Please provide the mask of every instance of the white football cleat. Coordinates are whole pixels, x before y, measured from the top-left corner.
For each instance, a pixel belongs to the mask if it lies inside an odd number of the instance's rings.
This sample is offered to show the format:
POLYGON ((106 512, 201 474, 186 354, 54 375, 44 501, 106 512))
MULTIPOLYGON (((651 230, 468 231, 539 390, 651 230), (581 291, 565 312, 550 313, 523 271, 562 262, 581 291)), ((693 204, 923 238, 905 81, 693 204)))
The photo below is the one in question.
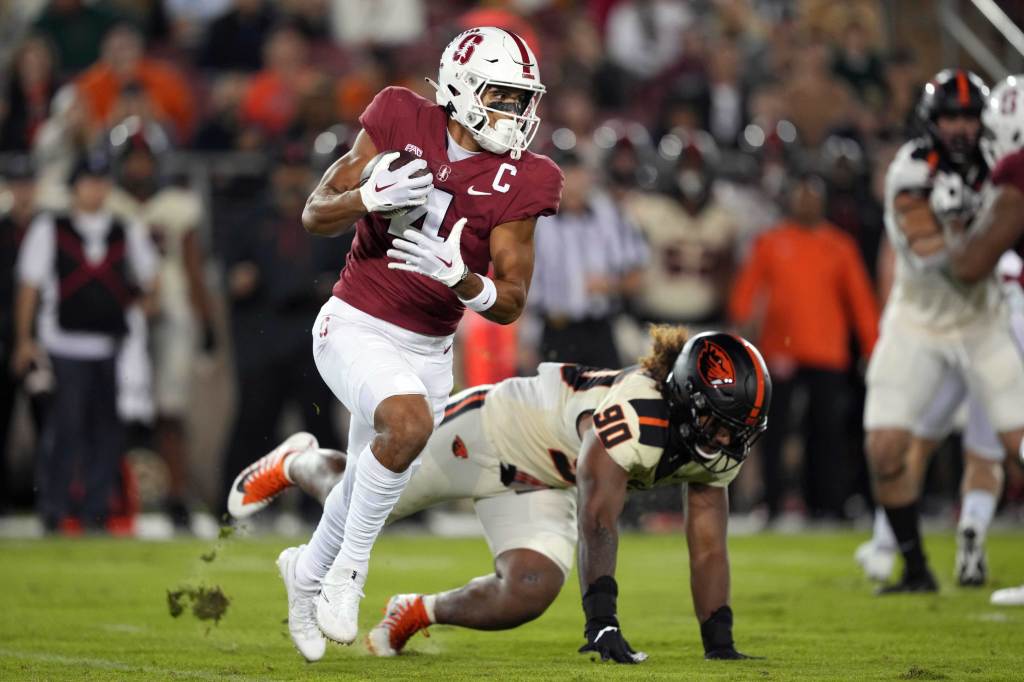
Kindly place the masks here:
POLYGON ((854 558, 862 568, 866 577, 872 581, 883 582, 888 580, 894 568, 897 556, 896 548, 878 546, 873 540, 869 540, 859 545, 855 552, 854 558))
POLYGON ((399 654, 407 642, 416 632, 423 630, 425 636, 429 636, 425 629, 431 625, 421 594, 404 594, 392 596, 387 605, 384 617, 367 635, 367 647, 375 656, 386 657, 395 656, 399 654))
POLYGON ((335 642, 345 645, 351 644, 356 638, 358 631, 358 618, 360 601, 364 595, 363 588, 366 576, 353 569, 333 566, 321 583, 321 591, 316 600, 316 620, 323 635, 335 642))
POLYGON ((294 455, 319 446, 317 440, 311 433, 299 432, 290 436, 270 452, 249 465, 236 478, 229 489, 228 510, 231 516, 237 519, 245 518, 263 509, 277 496, 293 484, 287 474, 288 461, 294 455))
POLYGON ((1022 586, 1000 589, 992 593, 990 600, 992 605, 1007 606, 1024 606, 1024 584, 1022 586))
POLYGON ((987 565, 984 542, 985 536, 980 530, 973 526, 968 525, 957 529, 957 548, 955 564, 955 575, 960 586, 974 587, 983 585, 987 579, 987 565))
POLYGON ((325 654, 326 642, 317 624, 315 615, 316 593, 305 593, 296 586, 295 566, 303 546, 284 549, 277 560, 279 571, 286 588, 289 608, 288 617, 288 626, 293 643, 306 660, 312 662, 320 660, 325 654))

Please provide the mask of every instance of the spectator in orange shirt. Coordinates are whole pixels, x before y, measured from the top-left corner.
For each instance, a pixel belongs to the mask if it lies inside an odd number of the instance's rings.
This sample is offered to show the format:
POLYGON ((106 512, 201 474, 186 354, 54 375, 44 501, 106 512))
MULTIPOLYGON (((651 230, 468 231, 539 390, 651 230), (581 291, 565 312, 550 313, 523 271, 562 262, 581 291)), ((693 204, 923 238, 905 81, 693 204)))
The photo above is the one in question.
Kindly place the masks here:
POLYGON ((810 517, 840 519, 846 494, 845 455, 847 413, 851 387, 847 378, 851 363, 850 344, 851 329, 855 331, 862 357, 869 357, 877 336, 878 304, 854 239, 824 220, 825 183, 817 176, 807 175, 795 180, 788 193, 788 218, 756 239, 749 259, 740 272, 731 297, 730 312, 734 321, 757 332, 750 336, 762 350, 773 376, 773 422, 764 439, 763 468, 765 501, 770 520, 780 513, 784 491, 781 450, 791 421, 794 391, 801 389, 807 396, 806 424, 803 435, 804 453, 803 492, 810 517))
POLYGON ((104 128, 111 124, 116 102, 125 86, 137 85, 145 92, 156 114, 164 120, 174 132, 178 143, 187 142, 192 132, 196 108, 189 86, 182 74, 169 63, 145 58, 143 36, 129 24, 121 24, 109 32, 103 42, 100 61, 81 74, 77 81, 78 90, 88 109, 94 126, 104 128))
POLYGON ((285 133, 297 116, 300 99, 305 91, 313 86, 317 75, 308 66, 308 44, 300 32, 291 26, 282 26, 273 31, 265 44, 264 53, 264 69, 252 79, 243 97, 241 111, 243 123, 255 126, 268 136, 275 137, 285 133))

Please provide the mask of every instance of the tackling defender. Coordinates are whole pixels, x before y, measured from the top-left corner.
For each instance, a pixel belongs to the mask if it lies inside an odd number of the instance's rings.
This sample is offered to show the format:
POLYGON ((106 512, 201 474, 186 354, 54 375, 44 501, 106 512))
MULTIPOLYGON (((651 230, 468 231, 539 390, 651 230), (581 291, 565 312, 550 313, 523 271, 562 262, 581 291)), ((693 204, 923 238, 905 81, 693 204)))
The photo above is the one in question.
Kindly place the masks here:
MULTIPOLYGON (((540 616, 554 600, 571 568, 577 535, 576 495, 577 453, 584 452, 580 470, 581 567, 591 576, 585 595, 587 649, 623 663, 639 662, 644 656, 628 650, 615 621, 612 569, 594 559, 607 558, 614 547, 595 545, 595 528, 613 524, 627 489, 688 482, 688 531, 693 595, 707 658, 735 658, 728 601, 729 568, 726 550, 727 485, 737 474, 751 444, 766 426, 771 384, 757 349, 729 334, 703 333, 688 341, 684 328, 656 327, 651 330, 655 349, 634 368, 618 371, 551 363, 540 364, 537 375, 469 389, 451 398, 444 421, 429 439, 421 463, 390 517, 394 520, 444 501, 472 498, 495 562, 495 572, 438 595, 396 595, 390 599, 384 619, 369 634, 368 645, 376 655, 397 655, 412 635, 435 622, 488 630, 512 628, 540 616)), ((297 434, 243 471, 230 492, 229 511, 240 519, 264 508, 276 495, 293 484, 322 501, 346 467, 343 453, 319 450, 309 434, 297 434)), ((597 532, 602 539, 614 538, 614 532, 597 532)))
MULTIPOLYGON (((993 90, 981 117, 986 133, 981 144, 982 151, 993 169, 991 179, 992 190, 973 228, 951 253, 949 268, 954 277, 968 285, 983 279, 1002 262, 1010 261, 1004 253, 1011 248, 1018 254, 1016 275, 1018 284, 1024 283, 1019 256, 1024 256, 1024 75, 1009 76, 993 90)), ((1024 297, 1019 287, 1009 289, 1008 306, 1011 310, 1011 332, 1016 342, 1018 372, 1024 372, 1024 297)), ((1002 605, 1024 605, 1024 586, 999 590, 992 594, 992 603, 1002 605)), ((1004 439, 1010 452, 1018 452, 1024 462, 1024 428, 1018 428, 1004 439)), ((1019 414, 1024 412, 1024 402, 1019 399, 1013 406, 1019 414)))
POLYGON ((466 307, 497 323, 512 323, 523 310, 533 266, 533 234, 536 217, 557 211, 563 176, 551 160, 526 151, 538 126, 537 103, 543 92, 536 57, 518 34, 485 26, 460 33, 441 55, 435 104, 401 87, 382 89, 360 117, 361 128, 350 151, 328 168, 301 215, 308 233, 332 238, 356 226, 356 237, 337 284, 312 327, 313 354, 320 375, 352 415, 346 475, 325 499, 323 517, 307 546, 286 549, 277 560, 289 599, 289 631, 305 659, 315 662, 325 654, 325 637, 347 645, 357 636, 359 606, 372 546, 412 474, 411 467, 441 418, 453 384, 451 347, 455 330, 466 307), (398 149, 417 159, 395 166, 401 154, 398 149), (493 262, 494 280, 485 275, 493 262))
POLYGON ((946 270, 948 239, 973 218, 980 205, 980 190, 989 171, 978 149, 979 118, 989 91, 977 76, 957 68, 939 72, 925 88, 918 111, 929 135, 903 145, 886 177, 886 228, 898 256, 895 284, 883 316, 880 339, 872 356, 867 375, 868 392, 864 415, 868 456, 877 499, 884 509, 905 561, 902 578, 879 593, 932 592, 938 589, 922 549, 917 508, 920 474, 907 458, 912 429, 917 426, 940 386, 952 376, 959 377, 982 408, 1006 448, 1017 449, 1024 416, 1017 407, 1024 403, 1024 370, 1009 328, 1007 307, 991 269, 967 285, 953 280, 946 270))

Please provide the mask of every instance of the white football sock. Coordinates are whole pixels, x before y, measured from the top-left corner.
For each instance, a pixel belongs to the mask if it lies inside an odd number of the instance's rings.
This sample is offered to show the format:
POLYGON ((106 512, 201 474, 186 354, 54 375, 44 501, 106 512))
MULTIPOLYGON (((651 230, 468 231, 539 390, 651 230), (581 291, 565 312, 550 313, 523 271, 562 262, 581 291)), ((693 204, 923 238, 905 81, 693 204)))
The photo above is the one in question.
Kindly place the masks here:
POLYGON ((292 484, 295 484, 295 480, 292 476, 292 468, 296 463, 296 462, 305 457, 308 453, 315 452, 311 447, 306 449, 289 455, 285 460, 282 467, 284 475, 287 481, 292 484))
POLYGON ((312 537, 299 557, 296 566, 296 581, 299 588, 305 591, 317 591, 321 582, 333 564, 342 546, 345 534, 346 520, 352 496, 360 456, 349 455, 342 479, 329 493, 324 503, 324 511, 320 521, 312 537))
POLYGON ((387 518, 390 514, 411 477, 412 466, 399 474, 389 470, 380 463, 367 445, 360 455, 360 463, 356 473, 355 482, 346 522, 343 543, 336 562, 339 566, 352 569, 366 574, 371 550, 387 518))
POLYGON ((877 548, 894 549, 897 547, 897 542, 883 507, 877 505, 874 515, 872 542, 877 548))
POLYGON ((424 595, 423 594, 422 599, 427 616, 431 623, 436 623, 435 606, 438 595, 434 594, 424 595))
POLYGON ((970 525, 980 530, 982 534, 986 533, 994 515, 996 504, 996 498, 993 493, 983 490, 969 490, 963 497, 959 526, 961 528, 970 525))

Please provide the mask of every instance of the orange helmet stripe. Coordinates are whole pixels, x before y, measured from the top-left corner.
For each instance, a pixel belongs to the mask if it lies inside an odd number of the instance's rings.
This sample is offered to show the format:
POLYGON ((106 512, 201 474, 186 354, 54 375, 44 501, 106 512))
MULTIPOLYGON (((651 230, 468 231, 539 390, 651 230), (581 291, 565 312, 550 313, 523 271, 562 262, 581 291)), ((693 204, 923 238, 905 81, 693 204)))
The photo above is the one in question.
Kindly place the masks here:
POLYGON ((958 98, 961 105, 967 107, 970 103, 970 97, 968 80, 963 70, 958 70, 956 74, 958 93, 958 98))
POLYGON ((749 356, 754 367, 756 379, 756 391, 754 404, 746 420, 749 423, 753 423, 759 415, 763 405, 765 389, 765 377, 759 360, 751 348, 749 344, 741 340, 741 343, 749 356))

